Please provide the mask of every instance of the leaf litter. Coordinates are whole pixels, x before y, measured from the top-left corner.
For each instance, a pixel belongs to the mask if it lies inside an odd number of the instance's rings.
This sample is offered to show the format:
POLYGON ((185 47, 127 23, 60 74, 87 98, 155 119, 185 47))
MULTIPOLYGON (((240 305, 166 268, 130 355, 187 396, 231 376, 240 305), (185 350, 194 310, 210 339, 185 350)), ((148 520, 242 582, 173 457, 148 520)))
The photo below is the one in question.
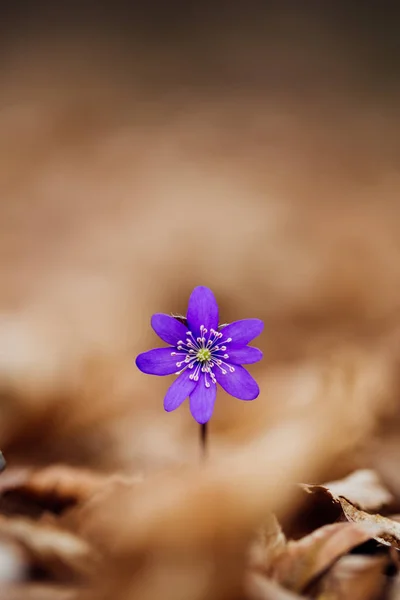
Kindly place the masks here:
MULTIPOLYGON (((395 594, 399 561, 397 555, 400 544, 400 522, 372 511, 392 507, 394 498, 372 470, 360 470, 343 479, 324 484, 298 484, 299 492, 320 501, 322 496, 341 509, 341 518, 323 525, 298 539, 289 539, 276 513, 268 512, 248 543, 246 565, 241 577, 244 597, 249 600, 293 600, 303 598, 323 600, 378 600, 392 586, 395 594)), ((53 589, 55 598, 79 598, 83 592, 82 584, 101 580, 106 571, 99 575, 110 558, 109 548, 96 515, 107 517, 103 507, 114 497, 133 500, 132 492, 141 497, 147 479, 141 475, 104 474, 90 470, 61 465, 55 465, 44 469, 10 468, 3 473, 0 486, 0 544, 10 549, 16 566, 16 584, 10 587, 7 599, 39 596, 42 589, 44 598, 53 589), (95 529, 89 524, 93 521, 95 529)), ((113 591, 105 586, 92 598, 111 598, 113 591)), ((110 573, 117 573, 126 559, 123 551, 117 564, 109 567, 110 573)), ((297 518, 302 519, 301 501, 297 509, 297 518)), ((129 519, 129 513, 121 508, 119 512, 129 519)), ((194 546, 197 556, 201 546, 194 546)), ((239 545, 241 537, 233 537, 239 545)), ((163 553, 164 542, 159 547, 163 553)), ((237 563, 237 575, 241 572, 237 563)))

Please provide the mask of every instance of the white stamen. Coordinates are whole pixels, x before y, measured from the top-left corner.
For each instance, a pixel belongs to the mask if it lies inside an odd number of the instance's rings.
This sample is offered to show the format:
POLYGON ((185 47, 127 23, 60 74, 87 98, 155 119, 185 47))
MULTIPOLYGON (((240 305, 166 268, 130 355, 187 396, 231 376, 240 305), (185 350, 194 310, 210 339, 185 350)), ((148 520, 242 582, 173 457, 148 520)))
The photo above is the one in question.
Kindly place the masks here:
POLYGON ((213 368, 219 368, 221 373, 225 376, 229 372, 233 373, 235 369, 233 366, 225 362, 229 357, 226 344, 231 342, 233 338, 227 338, 221 341, 224 336, 223 332, 218 331, 212 328, 208 330, 203 323, 200 327, 200 335, 196 338, 190 330, 186 331, 186 341, 179 340, 175 351, 171 352, 171 356, 180 356, 183 358, 175 364, 179 369, 184 364, 184 368, 179 370, 176 374, 179 375, 187 369, 191 370, 190 379, 197 382, 201 374, 204 374, 204 384, 208 389, 213 384, 217 383, 213 368))

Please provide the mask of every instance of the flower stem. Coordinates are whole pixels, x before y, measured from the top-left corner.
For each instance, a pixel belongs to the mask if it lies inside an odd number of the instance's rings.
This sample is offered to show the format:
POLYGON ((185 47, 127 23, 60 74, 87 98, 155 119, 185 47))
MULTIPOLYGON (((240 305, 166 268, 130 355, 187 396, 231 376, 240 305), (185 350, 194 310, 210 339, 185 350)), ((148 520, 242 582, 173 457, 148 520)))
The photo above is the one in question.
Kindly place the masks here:
POLYGON ((200 441, 202 456, 203 459, 205 459, 207 454, 207 434, 208 432, 207 427, 207 423, 200 425, 200 441))

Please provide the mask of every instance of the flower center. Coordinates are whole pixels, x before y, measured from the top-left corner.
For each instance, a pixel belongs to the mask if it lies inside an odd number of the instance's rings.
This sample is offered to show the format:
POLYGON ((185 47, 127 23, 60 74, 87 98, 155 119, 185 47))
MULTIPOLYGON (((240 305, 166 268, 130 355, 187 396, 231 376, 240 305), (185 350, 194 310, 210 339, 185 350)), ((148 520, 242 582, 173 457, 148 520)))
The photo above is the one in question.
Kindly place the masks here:
POLYGON ((205 387, 210 387, 211 383, 216 385, 216 379, 213 369, 219 369, 222 374, 226 375, 229 370, 232 374, 235 370, 234 366, 225 361, 230 357, 226 352, 228 343, 232 342, 232 338, 223 339, 223 333, 210 328, 209 332, 204 325, 200 325, 200 336, 195 337, 191 331, 186 331, 187 337, 185 341, 179 340, 177 344, 176 351, 171 352, 171 356, 176 356, 180 358, 176 364, 178 369, 183 369, 175 373, 179 375, 184 369, 189 369, 192 371, 189 378, 194 381, 199 381, 200 376, 203 376, 205 387))
POLYGON ((210 350, 206 348, 202 348, 198 350, 197 354, 197 358, 201 363, 206 362, 210 359, 212 355, 210 350))

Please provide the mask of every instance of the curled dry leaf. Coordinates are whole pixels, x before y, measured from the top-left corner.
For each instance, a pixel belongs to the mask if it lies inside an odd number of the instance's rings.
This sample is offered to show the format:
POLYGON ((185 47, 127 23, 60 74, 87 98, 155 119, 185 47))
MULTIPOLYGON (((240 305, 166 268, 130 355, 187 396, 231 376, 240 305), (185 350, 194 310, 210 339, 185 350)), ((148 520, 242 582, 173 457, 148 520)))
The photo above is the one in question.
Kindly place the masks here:
POLYGON ((0 535, 0 588, 6 584, 22 581, 26 578, 28 571, 28 556, 25 550, 16 542, 5 536, 6 537, 0 535))
POLYGON ((72 467, 65 465, 53 465, 47 468, 39 469, 15 468, 6 472, 0 479, 0 507, 3 512, 22 512, 31 516, 38 516, 44 511, 60 513, 66 509, 85 501, 108 486, 118 481, 133 483, 141 481, 139 476, 126 476, 117 474, 109 475, 100 473, 87 469, 72 467))
POLYGON ((0 515, 0 534, 5 540, 9 540, 21 547, 27 558, 28 567, 37 568, 48 575, 50 579, 68 581, 90 575, 94 570, 97 564, 97 555, 88 543, 70 532, 50 524, 33 521, 23 518, 10 518, 0 515))
POLYGON ((86 500, 99 491, 105 488, 108 484, 120 481, 134 484, 143 480, 140 476, 128 476, 116 473, 111 475, 96 472, 92 470, 67 466, 68 465, 54 465, 47 468, 41 469, 33 472, 27 480, 24 487, 39 496, 53 495, 59 497, 71 498, 78 502, 86 500))
POLYGON ((392 546, 397 549, 400 549, 400 524, 392 519, 383 516, 378 514, 371 514, 359 509, 343 497, 338 498, 345 516, 349 521, 354 523, 365 524, 374 529, 372 537, 377 541, 385 545, 392 546))
POLYGON ((9 586, 1 590, 1 599, 4 600, 77 600, 78 597, 76 588, 71 588, 70 586, 50 585, 39 583, 26 583, 9 586))
POLYGON ((382 597, 387 581, 384 571, 388 563, 388 557, 384 555, 373 556, 353 555, 341 557, 338 561, 321 580, 316 597, 319 600, 377 600, 382 597))
POLYGON ((390 590, 388 591, 387 600, 400 600, 400 572, 391 580, 390 590))
POLYGON ((297 541, 292 541, 287 544, 285 551, 280 554, 273 563, 269 572, 272 578, 288 589, 299 592, 304 591, 308 585, 342 555, 371 538, 371 531, 369 527, 365 527, 350 523, 343 522, 324 526, 311 534, 297 541))
POLYGON ((339 497, 344 497, 353 504, 364 510, 377 510, 393 502, 393 496, 384 486, 375 471, 368 469, 362 469, 355 472, 343 479, 319 485, 302 484, 301 487, 310 493, 314 493, 318 491, 323 491, 332 497, 333 500, 339 501, 339 497))
POLYGON ((271 512, 264 524, 258 531, 255 539, 250 547, 249 556, 249 564, 250 568, 261 569, 265 569, 270 565, 272 560, 278 556, 284 549, 286 545, 286 538, 277 519, 271 512))
POLYGON ((258 573, 253 572, 248 575, 245 580, 245 596, 246 600, 296 600, 305 599, 305 596, 301 596, 284 588, 277 583, 258 573))

